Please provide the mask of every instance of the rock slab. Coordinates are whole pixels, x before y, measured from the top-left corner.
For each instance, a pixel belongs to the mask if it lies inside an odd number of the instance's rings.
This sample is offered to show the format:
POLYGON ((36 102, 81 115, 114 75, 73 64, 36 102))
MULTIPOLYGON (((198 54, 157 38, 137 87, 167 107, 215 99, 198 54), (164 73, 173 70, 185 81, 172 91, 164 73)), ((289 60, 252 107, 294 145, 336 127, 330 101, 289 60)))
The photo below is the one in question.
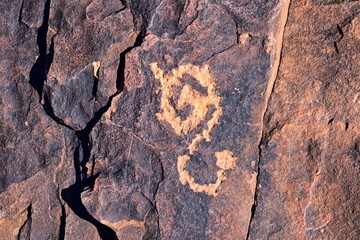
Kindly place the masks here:
POLYGON ((254 1, 208 0, 152 0, 148 1, 126 0, 86 0, 74 1, 54 0, 26 1, 15 0, 0 2, 0 56, 1 105, 0 124, 0 239, 262 239, 358 239, 360 235, 360 181, 358 177, 360 173, 360 2, 355 0, 258 0, 254 1))

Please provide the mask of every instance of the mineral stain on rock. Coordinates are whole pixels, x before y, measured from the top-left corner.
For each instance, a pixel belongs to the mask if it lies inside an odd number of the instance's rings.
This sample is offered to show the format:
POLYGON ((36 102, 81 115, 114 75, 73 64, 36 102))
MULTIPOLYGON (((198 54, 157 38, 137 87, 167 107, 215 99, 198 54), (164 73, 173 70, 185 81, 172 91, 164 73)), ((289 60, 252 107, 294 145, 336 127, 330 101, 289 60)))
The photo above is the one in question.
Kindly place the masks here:
POLYGON ((0 239, 358 239, 360 235, 359 127, 360 51, 360 2, 351 0, 261 0, 253 1, 183 0, 179 1, 95 0, 16 0, 0 2, 0 56, 0 165, 0 239))

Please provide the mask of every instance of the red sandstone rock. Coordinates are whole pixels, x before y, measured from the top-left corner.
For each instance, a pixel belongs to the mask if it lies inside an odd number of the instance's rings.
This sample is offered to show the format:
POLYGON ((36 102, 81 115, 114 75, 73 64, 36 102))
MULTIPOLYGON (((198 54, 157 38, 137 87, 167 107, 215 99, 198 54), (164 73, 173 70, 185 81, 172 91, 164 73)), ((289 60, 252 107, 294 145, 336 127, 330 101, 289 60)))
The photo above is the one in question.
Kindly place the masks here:
POLYGON ((2 109, 0 116, 0 239, 356 239, 360 237, 359 176, 360 167, 359 98, 360 2, 348 0, 313 0, 239 1, 197 0, 103 1, 99 0, 61 1, 57 0, 23 1, 0 2, 1 16, 0 102, 2 109))

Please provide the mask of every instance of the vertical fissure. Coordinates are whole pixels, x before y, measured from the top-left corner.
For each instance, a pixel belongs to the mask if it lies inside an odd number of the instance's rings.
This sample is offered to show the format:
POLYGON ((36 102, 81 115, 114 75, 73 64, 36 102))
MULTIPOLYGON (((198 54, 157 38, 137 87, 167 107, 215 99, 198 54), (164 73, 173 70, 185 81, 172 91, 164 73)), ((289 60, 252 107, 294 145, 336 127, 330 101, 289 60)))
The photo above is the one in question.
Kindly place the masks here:
POLYGON ((60 223, 59 230, 59 240, 63 240, 65 239, 66 225, 66 210, 64 205, 61 200, 61 198, 59 193, 58 191, 57 197, 61 207, 60 223))
POLYGON ((64 240, 65 238, 66 222, 66 215, 65 206, 61 204, 61 212, 60 221, 59 236, 59 240, 64 240))
POLYGON ((30 78, 29 82, 32 87, 36 90, 39 96, 39 101, 41 102, 43 95, 43 89, 47 76, 47 72, 49 64, 47 60, 48 56, 47 51, 47 37, 48 25, 50 13, 50 8, 51 0, 47 0, 44 7, 43 18, 42 25, 38 28, 37 33, 37 42, 39 53, 39 55, 35 63, 30 71, 30 78))
POLYGON ((128 48, 120 54, 120 60, 117 72, 116 84, 117 90, 109 99, 106 105, 101 108, 95 113, 93 118, 87 123, 84 129, 74 132, 79 142, 79 145, 74 154, 74 164, 76 175, 76 180, 74 184, 67 188, 62 190, 61 194, 62 198, 77 216, 93 224, 97 228, 99 235, 102 239, 107 239, 112 240, 118 238, 114 230, 97 220, 88 212, 81 199, 81 193, 86 190, 93 190, 96 180, 99 176, 100 173, 94 174, 92 170, 89 177, 88 172, 87 164, 91 159, 92 142, 91 133, 93 129, 101 119, 105 112, 110 108, 113 98, 125 90, 125 60, 126 54, 132 50, 132 49, 141 45, 144 39, 146 30, 142 30, 137 37, 134 45, 128 48))
POLYGON ((133 49, 137 47, 141 46, 145 38, 146 34, 146 28, 142 28, 140 32, 136 38, 134 45, 124 50, 120 55, 120 60, 119 65, 117 71, 116 87, 118 92, 122 92, 124 90, 125 86, 125 78, 126 58, 126 54, 130 52, 133 49))
POLYGON ((257 171, 256 184, 253 201, 253 204, 251 208, 251 213, 250 220, 248 226, 247 234, 246 239, 250 238, 251 229, 254 219, 258 204, 259 191, 260 177, 261 166, 262 150, 262 146, 265 142, 266 136, 264 129, 266 124, 264 120, 267 114, 268 110, 268 105, 275 87, 275 82, 278 76, 279 68, 280 68, 281 56, 283 45, 283 41, 286 23, 287 22, 291 0, 284 0, 282 4, 281 8, 279 12, 279 21, 278 19, 279 30, 276 35, 276 42, 274 54, 273 64, 265 95, 265 105, 264 110, 262 114, 262 127, 260 131, 260 138, 258 146, 258 152, 257 171))
POLYGON ((100 173, 95 174, 91 173, 88 177, 88 169, 86 166, 91 159, 92 140, 90 134, 92 130, 100 120, 104 113, 108 110, 111 105, 112 99, 120 93, 118 91, 110 97, 106 105, 98 110, 94 115, 94 116, 87 124, 83 130, 75 131, 75 134, 79 142, 79 146, 75 148, 74 155, 75 183, 67 188, 61 191, 61 196, 62 198, 73 212, 79 217, 87 221, 95 226, 101 239, 117 240, 118 238, 115 231, 111 228, 103 224, 90 214, 83 203, 81 197, 81 193, 87 190, 93 190, 97 178, 99 177, 100 173))
POLYGON ((65 124, 63 120, 56 116, 50 102, 50 99, 47 92, 44 95, 44 86, 47 79, 47 74, 53 61, 54 57, 54 37, 51 38, 51 43, 49 47, 49 51, 47 54, 47 36, 49 21, 51 0, 47 0, 44 6, 43 19, 42 24, 37 31, 37 43, 39 54, 35 63, 30 71, 30 76, 29 83, 37 92, 39 97, 39 101, 43 108, 46 114, 57 123, 70 129, 73 130, 73 128, 65 124))
POLYGON ((24 5, 24 0, 22 0, 20 10, 19 9, 18 22, 21 23, 22 23, 22 16, 24 5))
MULTIPOLYGON (((83 204, 81 198, 81 194, 86 188, 93 189, 95 181, 99 174, 87 177, 87 172, 86 163, 90 160, 91 146, 91 140, 89 136, 92 129, 101 118, 102 115, 107 111, 111 104, 112 98, 120 92, 117 92, 112 96, 109 99, 108 103, 96 112, 94 116, 88 123, 84 129, 80 131, 75 131, 72 127, 65 124, 64 121, 56 116, 50 102, 50 98, 47 92, 44 92, 44 86, 47 79, 47 75, 54 58, 54 37, 52 37, 48 54, 47 51, 47 36, 49 21, 51 0, 47 0, 44 6, 43 21, 37 32, 37 42, 39 53, 39 55, 35 63, 30 71, 30 78, 29 83, 38 94, 40 103, 43 107, 46 114, 58 124, 66 127, 74 131, 79 141, 79 146, 75 148, 74 157, 74 164, 76 179, 75 183, 68 188, 61 191, 61 197, 77 216, 93 224, 97 229, 99 234, 102 239, 118 239, 114 230, 104 225, 95 219, 87 210, 83 204)), ((65 211, 65 206, 61 203, 61 210, 59 239, 65 239, 65 222, 66 218, 65 211)))

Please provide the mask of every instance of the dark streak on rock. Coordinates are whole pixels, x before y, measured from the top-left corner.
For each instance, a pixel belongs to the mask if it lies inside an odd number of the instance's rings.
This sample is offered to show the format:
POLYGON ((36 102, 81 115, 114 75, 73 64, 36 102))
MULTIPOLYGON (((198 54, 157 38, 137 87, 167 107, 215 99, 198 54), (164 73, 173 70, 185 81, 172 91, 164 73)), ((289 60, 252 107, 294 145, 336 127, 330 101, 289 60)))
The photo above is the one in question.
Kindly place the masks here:
POLYGON ((336 42, 334 42, 334 47, 337 54, 339 54, 339 49, 336 42))
POLYGON ((235 43, 233 44, 228 47, 227 47, 224 49, 215 53, 214 53, 208 57, 206 59, 201 61, 200 63, 203 63, 209 60, 218 55, 227 51, 237 45, 237 43, 235 43))
POLYGON ((123 3, 124 7, 119 10, 116 11, 108 15, 104 18, 104 20, 109 17, 113 16, 121 12, 127 8, 123 3))
MULTIPOLYGON (((60 194, 58 194, 57 193, 57 198, 60 204, 61 208, 60 222, 59 231, 59 240, 63 240, 65 239, 66 225, 66 210, 64 204, 62 203, 60 194)), ((57 190, 58 192, 59 193, 59 187, 57 190)))

